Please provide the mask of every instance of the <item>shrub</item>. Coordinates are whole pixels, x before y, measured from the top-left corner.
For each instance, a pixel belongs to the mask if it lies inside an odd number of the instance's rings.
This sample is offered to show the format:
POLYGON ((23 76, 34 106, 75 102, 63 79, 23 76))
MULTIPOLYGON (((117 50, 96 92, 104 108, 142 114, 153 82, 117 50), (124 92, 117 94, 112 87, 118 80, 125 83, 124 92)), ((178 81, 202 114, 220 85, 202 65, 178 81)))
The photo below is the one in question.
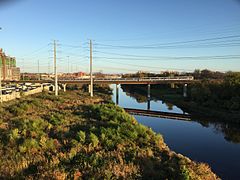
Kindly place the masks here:
POLYGON ((85 143, 86 136, 85 132, 81 131, 80 130, 77 134, 76 138, 79 142, 84 143, 85 143))
POLYGON ((16 140, 20 137, 19 130, 17 127, 15 130, 14 128, 11 132, 10 136, 10 140, 16 141, 14 140, 16 140))
POLYGON ((181 168, 181 172, 180 176, 185 180, 189 180, 190 178, 188 168, 187 170, 186 166, 183 165, 181 168))
POLYGON ((32 151, 30 150, 34 149, 38 149, 39 147, 39 146, 38 142, 34 139, 30 138, 32 139, 26 139, 22 145, 20 146, 19 147, 20 152, 32 151))
POLYGON ((52 114, 47 117, 47 118, 49 122, 50 123, 54 125, 59 125, 63 123, 64 119, 63 115, 58 113, 54 113, 52 114))
POLYGON ((90 145, 91 143, 93 147, 96 147, 97 146, 99 142, 98 138, 94 133, 90 133, 89 140, 90 138, 90 145))

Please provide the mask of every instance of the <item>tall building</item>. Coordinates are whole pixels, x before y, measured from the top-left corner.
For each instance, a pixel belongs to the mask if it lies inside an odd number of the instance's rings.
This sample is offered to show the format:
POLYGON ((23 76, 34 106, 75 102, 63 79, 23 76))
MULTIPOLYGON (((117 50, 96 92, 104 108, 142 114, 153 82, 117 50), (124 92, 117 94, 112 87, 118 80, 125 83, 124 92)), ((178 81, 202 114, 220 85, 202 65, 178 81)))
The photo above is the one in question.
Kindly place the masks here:
POLYGON ((0 66, 1 80, 20 80, 20 68, 16 67, 16 59, 13 57, 8 56, 4 53, 2 49, 0 49, 0 66))

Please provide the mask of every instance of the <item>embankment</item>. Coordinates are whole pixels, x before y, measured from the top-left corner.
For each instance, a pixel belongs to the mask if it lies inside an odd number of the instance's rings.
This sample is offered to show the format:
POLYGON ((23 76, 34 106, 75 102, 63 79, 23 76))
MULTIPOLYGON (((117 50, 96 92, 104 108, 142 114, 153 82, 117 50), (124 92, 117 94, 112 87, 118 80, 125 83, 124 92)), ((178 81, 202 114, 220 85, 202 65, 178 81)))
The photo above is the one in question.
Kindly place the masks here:
POLYGON ((39 94, 17 100, 4 103, 0 108, 0 179, 12 178, 19 179, 76 179, 80 178, 87 179, 91 178, 100 179, 186 179, 217 179, 217 176, 213 173, 208 165, 194 162, 187 158, 170 150, 165 143, 161 135, 155 133, 150 129, 138 123, 133 117, 128 114, 121 108, 110 103, 110 96, 96 93, 95 97, 91 99, 88 94, 80 91, 69 91, 66 93, 60 93, 59 97, 44 93, 39 94))

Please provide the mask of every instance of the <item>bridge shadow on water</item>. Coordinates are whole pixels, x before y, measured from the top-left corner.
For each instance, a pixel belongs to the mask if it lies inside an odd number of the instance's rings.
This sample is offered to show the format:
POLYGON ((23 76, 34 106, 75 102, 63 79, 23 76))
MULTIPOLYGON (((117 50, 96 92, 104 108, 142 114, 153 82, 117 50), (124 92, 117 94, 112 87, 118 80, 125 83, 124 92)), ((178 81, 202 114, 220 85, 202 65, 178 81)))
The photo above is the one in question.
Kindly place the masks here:
MULTIPOLYGON (((128 112, 133 115, 147 116, 152 117, 169 119, 183 121, 189 121, 196 122, 207 128, 211 126, 215 129, 214 133, 220 133, 224 135, 225 140, 235 144, 240 144, 240 124, 223 122, 219 121, 215 118, 211 118, 201 117, 194 115, 189 114, 178 108, 174 105, 170 103, 157 99, 153 97, 149 97, 146 93, 148 89, 147 85, 137 85, 142 88, 134 88, 135 85, 121 85, 121 93, 117 94, 121 97, 116 97, 116 93, 114 94, 113 99, 115 98, 115 102, 124 108, 128 112), (136 102, 130 108, 128 104, 127 108, 125 105, 126 103, 126 99, 120 99, 123 94, 131 99, 136 102), (122 100, 125 103, 121 103, 122 100), (163 107, 159 107, 160 104, 163 107), (157 110, 156 107, 156 103, 157 105, 157 110), (135 109, 135 105, 137 106, 135 109)), ((162 86, 167 86, 166 84, 162 86)))

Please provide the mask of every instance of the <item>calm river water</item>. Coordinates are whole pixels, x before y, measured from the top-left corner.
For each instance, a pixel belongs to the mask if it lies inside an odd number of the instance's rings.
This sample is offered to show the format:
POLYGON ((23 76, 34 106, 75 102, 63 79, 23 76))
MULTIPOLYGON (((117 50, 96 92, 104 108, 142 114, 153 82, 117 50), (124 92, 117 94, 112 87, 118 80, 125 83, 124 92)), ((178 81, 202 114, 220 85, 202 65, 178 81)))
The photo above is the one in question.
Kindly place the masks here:
MULTIPOLYGON (((174 151, 182 154, 196 161, 208 163, 211 167, 213 171, 223 179, 240 180, 240 127, 235 125, 214 122, 212 123, 207 121, 201 122, 194 118, 191 122, 186 121, 165 119, 153 117, 135 116, 136 119, 141 123, 152 128, 156 132, 162 134, 167 145, 174 151)), ((143 109, 147 109, 147 103, 142 101, 145 97, 141 98, 138 94, 137 100, 135 95, 123 92, 122 88, 119 88, 119 106, 128 108, 143 109)), ((151 110, 164 111, 169 112, 184 113, 181 109, 175 106, 160 100, 151 100, 151 110)), ((115 85, 111 85, 113 92, 112 100, 116 103, 115 85)))

